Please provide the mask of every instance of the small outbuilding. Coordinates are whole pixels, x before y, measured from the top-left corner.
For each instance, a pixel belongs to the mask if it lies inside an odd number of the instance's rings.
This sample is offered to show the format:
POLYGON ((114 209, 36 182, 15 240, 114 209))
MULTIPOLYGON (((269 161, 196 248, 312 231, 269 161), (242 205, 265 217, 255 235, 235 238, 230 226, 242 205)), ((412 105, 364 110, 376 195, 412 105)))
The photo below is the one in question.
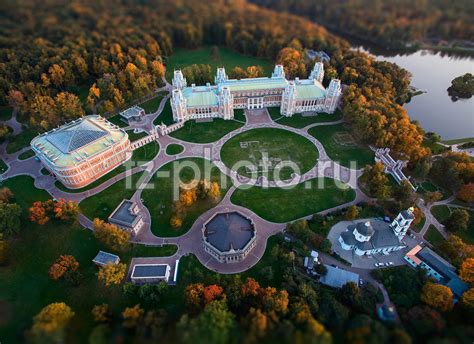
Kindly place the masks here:
POLYGON ((136 203, 130 200, 124 199, 117 207, 108 218, 108 222, 115 225, 120 228, 131 233, 131 234, 135 236, 142 227, 144 223, 142 214, 140 213, 140 209, 136 203))
POLYGON ((101 267, 106 265, 110 263, 114 264, 118 264, 120 262, 120 258, 116 255, 107 252, 101 251, 100 250, 94 259, 93 258, 93 263, 101 267))
POLYGON ((123 121, 129 124, 135 121, 139 121, 145 114, 145 113, 144 109, 138 106, 134 106, 132 107, 127 109, 119 113, 122 120, 123 121))
POLYGON ((329 265, 325 265, 327 269, 327 273, 319 279, 321 283, 334 288, 340 288, 347 283, 352 282, 359 286, 359 275, 355 273, 339 268, 334 267, 329 265))
POLYGON ((130 278, 133 284, 157 283, 163 281, 168 282, 170 274, 170 266, 167 264, 137 264, 133 266, 132 272, 130 278))

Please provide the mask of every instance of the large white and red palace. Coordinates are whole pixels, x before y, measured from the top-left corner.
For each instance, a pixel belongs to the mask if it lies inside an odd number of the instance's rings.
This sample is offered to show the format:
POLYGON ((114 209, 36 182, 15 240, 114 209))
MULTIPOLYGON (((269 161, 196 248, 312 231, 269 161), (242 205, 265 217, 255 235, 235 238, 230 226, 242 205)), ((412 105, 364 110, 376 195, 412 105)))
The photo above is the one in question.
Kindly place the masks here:
POLYGON ((91 115, 76 120, 38 136, 32 140, 31 147, 44 166, 65 186, 69 188, 77 188, 84 187, 125 162, 131 157, 131 148, 127 133, 101 116, 91 115))
POLYGON ((233 119, 234 115, 234 109, 255 109, 279 106, 282 115, 289 117, 296 113, 311 111, 333 113, 336 109, 342 93, 340 80, 332 79, 327 90, 322 84, 324 69, 322 62, 317 62, 308 79, 287 80, 282 65, 276 65, 271 77, 250 78, 238 80, 234 79, 228 79, 224 68, 218 68, 215 80, 216 85, 194 86, 188 87, 186 80, 180 70, 174 70, 172 98, 171 104, 175 122, 185 121, 190 119, 209 118, 233 119))

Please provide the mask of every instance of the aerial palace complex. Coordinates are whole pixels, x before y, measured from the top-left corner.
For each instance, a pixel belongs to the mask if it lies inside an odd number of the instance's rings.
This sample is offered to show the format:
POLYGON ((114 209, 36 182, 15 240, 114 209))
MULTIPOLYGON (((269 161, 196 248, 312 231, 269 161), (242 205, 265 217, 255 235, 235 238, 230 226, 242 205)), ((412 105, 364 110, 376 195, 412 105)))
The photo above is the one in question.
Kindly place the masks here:
MULTIPOLYGON (((297 78, 291 81, 287 80, 282 65, 276 65, 271 77, 239 79, 228 79, 224 68, 218 68, 215 80, 216 85, 196 86, 187 87, 187 83, 180 69, 174 72, 171 106, 176 125, 168 127, 164 126, 157 126, 158 130, 153 134, 147 142, 151 142, 159 132, 164 136, 188 120, 208 118, 234 119, 234 109, 255 109, 280 106, 281 114, 288 117, 294 114, 311 111, 332 113, 336 110, 342 93, 340 80, 333 79, 327 89, 323 86, 324 68, 322 62, 317 62, 308 79, 301 80, 297 78)), ((38 136, 32 140, 31 147, 44 166, 65 186, 72 189, 86 186, 120 165, 129 159, 133 150, 127 132, 98 115, 91 115, 76 120, 38 136)), ((143 113, 142 108, 134 107, 120 114, 128 122, 143 113)))
POLYGON ((174 70, 172 100, 171 104, 175 123, 191 119, 214 118, 233 119, 234 115, 234 109, 255 109, 280 106, 280 111, 282 115, 289 117, 296 113, 315 111, 331 113, 335 111, 342 93, 340 80, 332 79, 327 90, 322 84, 324 76, 324 65, 317 61, 308 79, 286 80, 283 65, 276 65, 271 77, 248 78, 239 80, 235 79, 229 79, 224 68, 218 68, 215 80, 215 85, 198 86, 194 85, 188 86, 185 78, 180 70, 174 70))

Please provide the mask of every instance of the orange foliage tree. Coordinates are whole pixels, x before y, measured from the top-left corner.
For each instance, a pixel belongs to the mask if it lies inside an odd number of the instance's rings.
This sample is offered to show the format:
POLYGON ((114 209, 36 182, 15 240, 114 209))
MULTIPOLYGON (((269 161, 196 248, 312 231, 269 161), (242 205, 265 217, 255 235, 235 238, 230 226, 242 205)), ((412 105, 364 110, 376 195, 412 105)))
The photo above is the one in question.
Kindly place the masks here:
POLYGON ((427 282, 423 287, 422 292, 420 297, 421 301, 441 311, 448 311, 452 309, 453 305, 453 295, 451 289, 443 285, 437 283, 427 282))
POLYGON ((460 189, 457 195, 458 198, 463 201, 469 203, 474 203, 474 183, 469 183, 464 185, 460 188, 460 189))
POLYGON ((460 269, 460 275, 461 279, 468 283, 473 284, 474 284, 474 258, 468 258, 462 262, 460 269))
POLYGON ((107 223, 102 220, 95 218, 93 222, 94 232, 95 237, 101 242, 108 247, 114 250, 119 251, 125 251, 129 246, 129 241, 131 237, 130 233, 120 229, 116 226, 112 224, 107 223))
POLYGON ((56 280, 60 279, 67 271, 75 271, 79 267, 79 263, 77 261, 73 256, 69 255, 62 255, 50 266, 48 274, 51 279, 56 280))

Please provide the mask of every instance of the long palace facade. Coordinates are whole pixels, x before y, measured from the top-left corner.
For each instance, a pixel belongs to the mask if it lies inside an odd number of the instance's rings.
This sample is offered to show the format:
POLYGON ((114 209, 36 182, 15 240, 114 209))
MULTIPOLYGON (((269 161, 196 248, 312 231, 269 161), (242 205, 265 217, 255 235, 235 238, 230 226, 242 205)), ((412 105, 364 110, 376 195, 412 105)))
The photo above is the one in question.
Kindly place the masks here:
POLYGON ((237 80, 228 78, 224 68, 218 68, 215 80, 215 85, 197 86, 193 84, 189 88, 181 70, 174 70, 172 98, 171 103, 174 122, 180 122, 192 119, 207 118, 215 118, 232 119, 234 115, 234 109, 257 109, 267 107, 279 107, 282 115, 289 117, 296 113, 311 111, 332 113, 336 110, 342 93, 340 80, 332 79, 327 90, 322 84, 324 73, 324 65, 317 61, 308 79, 287 80, 282 65, 276 65, 271 77, 249 78, 237 80))
POLYGON ((72 189, 86 186, 123 163, 131 157, 130 141, 126 132, 102 117, 97 115, 91 115, 76 120, 38 136, 32 140, 31 147, 44 166, 65 186, 72 189))

